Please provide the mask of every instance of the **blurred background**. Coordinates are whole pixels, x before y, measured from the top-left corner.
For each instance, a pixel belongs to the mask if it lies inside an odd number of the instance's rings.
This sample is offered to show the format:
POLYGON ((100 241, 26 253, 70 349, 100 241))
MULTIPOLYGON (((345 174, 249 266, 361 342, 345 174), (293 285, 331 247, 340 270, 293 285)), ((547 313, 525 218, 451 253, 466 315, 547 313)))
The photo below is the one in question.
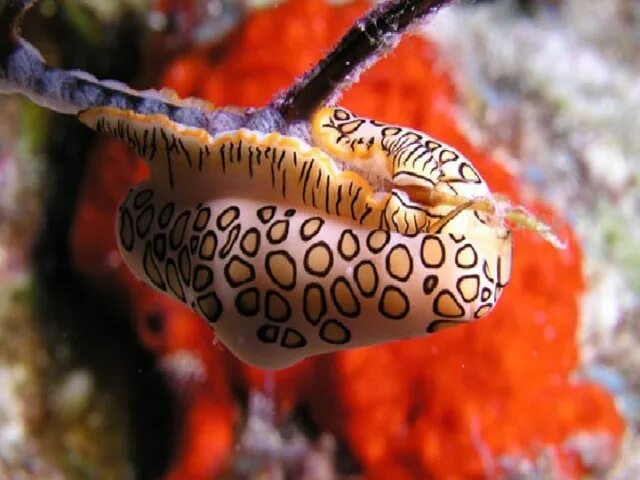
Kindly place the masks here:
MULTIPOLYGON (((425 338, 317 357, 275 374, 244 366, 216 342, 206 324, 189 311, 141 285, 128 272, 117 251, 113 226, 117 205, 129 188, 146 177, 145 165, 122 144, 96 136, 74 118, 51 114, 18 97, 0 97, 0 479, 515 479, 640 478, 640 306, 640 3, 636 0, 499 0, 456 3, 406 39, 346 94, 341 103, 361 115, 422 130, 456 147, 471 159, 493 189, 546 218, 569 246, 559 252, 532 233, 516 232, 513 278, 498 306, 486 319, 425 338)), ((41 0, 27 17, 22 35, 36 45, 50 64, 123 81, 136 88, 170 88, 183 97, 203 97, 216 105, 261 106, 319 59, 371 2, 367 0, 41 0)))

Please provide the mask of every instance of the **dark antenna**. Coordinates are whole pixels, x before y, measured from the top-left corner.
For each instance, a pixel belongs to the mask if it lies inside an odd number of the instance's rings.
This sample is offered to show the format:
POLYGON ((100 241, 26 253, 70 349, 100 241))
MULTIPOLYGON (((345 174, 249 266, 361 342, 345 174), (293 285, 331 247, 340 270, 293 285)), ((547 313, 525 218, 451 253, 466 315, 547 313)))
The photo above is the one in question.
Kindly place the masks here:
POLYGON ((370 11, 356 22, 328 55, 315 66, 294 82, 290 88, 279 95, 273 100, 271 106, 280 112, 287 121, 307 120, 318 107, 335 102, 341 93, 345 89, 358 79, 359 75, 368 69, 387 52, 395 47, 406 30, 416 23, 424 20, 451 0, 387 0, 370 11))

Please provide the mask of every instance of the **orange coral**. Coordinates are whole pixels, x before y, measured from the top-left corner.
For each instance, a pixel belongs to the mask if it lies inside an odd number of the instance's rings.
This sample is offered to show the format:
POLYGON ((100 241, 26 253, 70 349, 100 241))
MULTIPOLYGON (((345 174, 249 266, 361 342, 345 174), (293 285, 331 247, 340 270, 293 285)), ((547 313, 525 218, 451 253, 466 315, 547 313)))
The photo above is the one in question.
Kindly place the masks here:
MULTIPOLYGON (((493 314, 472 325, 448 330, 431 337, 318 357, 276 375, 276 397, 282 413, 305 403, 317 425, 344 440, 369 479, 481 478, 498 476, 501 455, 533 457, 543 448, 553 447, 561 472, 577 479, 587 468, 565 442, 578 433, 609 434, 616 440, 624 427, 609 395, 596 385, 576 383, 570 378, 578 363, 576 336, 579 297, 584 289, 580 248, 568 226, 560 233, 570 241, 566 251, 558 251, 532 234, 516 232, 513 279, 493 314)), ((232 377, 253 388, 263 388, 263 372, 240 364, 211 343, 212 337, 203 320, 136 283, 123 266, 110 261, 116 248, 113 227, 116 202, 143 174, 139 162, 109 141, 96 156, 79 211, 73 238, 78 265, 96 278, 110 278, 129 290, 142 342, 162 359, 178 351, 188 351, 200 361, 206 372, 206 380, 195 383, 184 396, 184 426, 180 450, 169 478, 207 478, 220 470, 231 447, 236 408, 230 393, 232 377), (160 327, 149 324, 149 313, 159 309, 169 317, 160 327)), ((297 0, 253 15, 235 36, 222 57, 210 62, 201 52, 189 53, 171 63, 163 75, 163 86, 174 88, 181 96, 200 96, 220 105, 261 106, 320 56, 365 8, 368 2, 360 1, 339 8, 318 0, 297 0)), ((422 130, 455 146, 471 159, 494 190, 520 203, 518 181, 488 155, 472 146, 451 115, 457 98, 455 90, 431 43, 417 38, 406 38, 397 50, 364 76, 340 103, 360 114, 422 130)), ((537 213, 554 214, 540 202, 529 205, 537 213)))

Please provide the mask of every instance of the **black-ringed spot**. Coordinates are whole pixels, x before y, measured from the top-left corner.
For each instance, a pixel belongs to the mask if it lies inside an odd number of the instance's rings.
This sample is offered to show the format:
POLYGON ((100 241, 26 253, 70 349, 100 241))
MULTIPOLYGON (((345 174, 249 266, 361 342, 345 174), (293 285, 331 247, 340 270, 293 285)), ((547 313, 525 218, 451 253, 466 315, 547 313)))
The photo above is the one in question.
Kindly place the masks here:
POLYGON ((339 121, 343 121, 347 120, 351 118, 350 114, 346 111, 345 110, 336 108, 333 113, 334 118, 339 121))
POLYGON ((241 225, 237 223, 229 232, 227 238, 224 245, 220 248, 219 257, 224 260, 229 254, 233 248, 238 238, 241 229, 241 225))
POLYGON ((376 254, 383 250, 386 246, 390 240, 390 235, 388 231, 384 230, 375 230, 370 232, 367 238, 367 246, 372 253, 376 254))
POLYGON ((462 276, 457 280, 456 287, 463 300, 467 302, 472 302, 477 298, 479 293, 480 279, 478 275, 465 275, 467 276, 462 276))
POLYGON ((175 204, 171 202, 164 205, 160 211, 158 217, 158 225, 162 228, 166 228, 170 223, 174 213, 175 209, 175 204))
POLYGON ((143 207, 152 199, 153 195, 153 191, 150 189, 145 189, 140 191, 136 194, 134 198, 133 203, 135 209, 139 209, 143 207))
POLYGON ((126 251, 130 251, 133 249, 135 238, 133 223, 133 219, 128 209, 125 208, 121 213, 120 222, 120 240, 123 247, 126 251))
POLYGON ((433 151, 441 147, 441 144, 438 143, 431 140, 428 140, 425 145, 428 150, 433 151))
POLYGON ((291 315, 291 308, 288 301, 280 294, 274 290, 269 289, 265 295, 265 315, 268 320, 276 322, 285 322, 289 320, 291 315))
POLYGON ((277 220, 271 225, 267 231, 266 236, 268 241, 272 244, 279 244, 283 242, 287 238, 289 230, 289 220, 277 220))
POLYGON ((173 259, 169 258, 166 263, 166 278, 169 288, 173 293, 180 301, 185 302, 185 296, 183 287, 181 282, 178 276, 178 272, 176 264, 173 259))
POLYGON ((325 221, 320 217, 311 217, 303 222, 300 228, 300 236, 303 241, 308 241, 318 234, 323 226, 325 221))
POLYGON ((212 260, 215 255, 217 244, 217 238, 215 232, 212 230, 208 230, 203 236, 200 244, 199 255, 202 260, 212 260))
POLYGON ((339 125, 340 132, 345 135, 351 134, 358 130, 365 121, 361 119, 354 119, 349 121, 348 121, 339 125))
POLYGON ((199 232, 205 229, 209 222, 211 215, 211 209, 208 207, 204 207, 199 210, 194 221, 193 227, 194 231, 199 232))
POLYGON ((345 229, 342 233, 339 239, 338 244, 338 251, 341 257, 346 261, 351 261, 359 254, 360 248, 358 237, 354 233, 352 229, 345 229))
POLYGON ((192 284, 194 291, 198 292, 202 291, 211 286, 213 279, 213 270, 206 265, 202 265, 200 264, 195 267, 193 274, 193 280, 192 284))
POLYGON ((153 258, 151 251, 152 249, 151 242, 147 241, 145 247, 143 258, 143 268, 147 277, 155 287, 161 290, 166 291, 166 286, 159 269, 153 258))
POLYGON ((478 260, 478 256, 474 247, 470 244, 466 244, 457 251, 455 259, 456 265, 461 268, 472 268, 476 265, 478 260))
POLYGON ((432 235, 426 235, 422 242, 421 253, 421 258, 424 266, 428 268, 439 268, 445 263, 445 248, 443 242, 438 236, 432 235))
POLYGON ((265 224, 269 223, 273 218, 276 212, 276 206, 265 206, 257 210, 257 216, 262 223, 265 224))
POLYGON ((219 230, 224 231, 234 223, 239 217, 240 212, 238 206, 230 206, 223 211, 217 218, 216 224, 219 230))
POLYGON ((407 143, 412 142, 418 142, 422 140, 422 135, 415 132, 409 131, 408 130, 403 133, 402 137, 407 143))
POLYGON ((408 280, 413 270, 413 260, 411 254, 406 246, 402 244, 397 244, 390 250, 386 257, 386 268, 391 277, 395 279, 403 282, 408 280))
POLYGON ((191 275, 191 267, 192 269, 191 260, 191 256, 186 246, 183 246, 179 253, 178 260, 178 265, 181 276, 184 283, 188 286, 190 285, 191 275))
POLYGON ((351 338, 351 333, 347 327, 340 322, 334 319, 330 319, 323 323, 322 327, 320 328, 319 335, 322 340, 328 343, 336 345, 343 345, 349 342, 351 338))
POLYGON ((244 254, 250 257, 255 257, 258 252, 260 248, 260 233, 258 229, 254 227, 251 227, 244 233, 240 243, 240 248, 244 254))
POLYGON ((254 316, 260 311, 260 295, 258 289, 254 287, 252 287, 241 291, 236 297, 235 302, 236 309, 239 313, 245 316, 254 316))
POLYGON ((307 343, 307 342, 303 335, 298 331, 292 328, 286 328, 280 345, 285 348, 293 349, 300 348, 304 347, 307 343))
POLYGON ((357 298, 355 295, 351 286, 345 277, 341 276, 334 280, 330 289, 331 298, 336 308, 342 315, 353 318, 359 316, 361 309, 357 298))
POLYGON ((357 286, 361 294, 366 298, 371 298, 376 292, 378 285, 378 276, 376 267, 372 261, 368 260, 363 260, 354 268, 354 278, 357 286))
POLYGON ((279 326, 269 325, 268 324, 260 327, 257 331, 257 338, 261 341, 265 343, 275 343, 279 334, 280 328, 279 326))
POLYGON ((224 271, 225 277, 229 285, 235 288, 254 280, 255 278, 255 271, 253 266, 235 254, 225 266, 224 271))
POLYGON ((443 289, 436 297, 433 304, 433 310, 437 316, 452 318, 459 318, 464 316, 465 312, 462 306, 455 297, 453 293, 447 289, 443 289))
POLYGON ((170 233, 170 245, 173 250, 178 249, 182 244, 184 240, 185 233, 188 220, 191 214, 190 210, 186 210, 179 215, 176 219, 174 223, 173 227, 170 233))
POLYGON ((386 317, 395 320, 403 319, 409 313, 409 302, 408 298, 404 292, 395 286, 386 286, 383 290, 378 306, 380 313, 386 317))
POLYGON ((392 136, 399 134, 402 130, 402 129, 398 127, 394 127, 388 126, 384 128, 383 128, 381 132, 381 133, 383 137, 392 136))
POLYGON ((485 287, 482 289, 481 296, 481 300, 484 302, 488 301, 491 297, 491 291, 489 288, 485 287))
POLYGON ((207 294, 199 297, 198 296, 197 303, 198 307, 209 323, 215 323, 220 317, 222 313, 223 309, 222 304, 219 299, 215 292, 211 292, 207 294))
POLYGON ((474 316, 476 319, 482 317, 488 313, 491 309, 493 305, 493 304, 488 303, 490 304, 485 304, 481 306, 474 312, 474 316))
POLYGON ((137 218, 136 225, 136 231, 139 237, 144 238, 148 233, 152 224, 154 216, 154 209, 153 205, 147 205, 137 218))
POLYGON ((315 326, 319 323, 327 311, 327 306, 326 297, 323 286, 318 283, 311 283, 305 286, 303 301, 303 310, 306 320, 310 323, 315 326))
POLYGON ((423 290, 426 295, 431 295, 434 291, 437 286, 439 281, 439 277, 436 275, 429 275, 427 276, 426 276, 423 282, 423 290))
POLYGON ((474 168, 469 164, 469 163, 465 162, 460 164, 459 169, 459 173, 460 177, 469 182, 478 184, 483 182, 474 168))
POLYGON ((304 256, 304 267, 307 272, 315 276, 324 277, 329 273, 333 265, 333 254, 331 249, 325 241, 319 241, 307 249, 304 256))
POLYGON ((267 253, 265 260, 265 268, 271 280, 284 290, 292 290, 295 286, 297 273, 295 260, 289 252, 282 250, 267 253))
POLYGON ((161 262, 165 259, 167 251, 167 244, 166 235, 162 233, 159 233, 153 236, 153 251, 156 258, 161 262))
POLYGON ((443 150, 441 153, 440 157, 440 161, 441 163, 445 163, 453 161, 459 159, 458 155, 454 152, 450 150, 443 150))

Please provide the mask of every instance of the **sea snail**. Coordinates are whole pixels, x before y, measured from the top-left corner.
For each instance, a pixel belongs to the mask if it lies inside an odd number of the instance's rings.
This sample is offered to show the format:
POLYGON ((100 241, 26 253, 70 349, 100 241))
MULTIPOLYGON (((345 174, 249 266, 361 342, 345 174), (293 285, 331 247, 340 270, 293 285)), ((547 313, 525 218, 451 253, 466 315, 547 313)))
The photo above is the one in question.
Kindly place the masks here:
MULTIPOLYGON (((416 336, 480 318, 493 308, 509 280, 512 254, 511 234, 494 210, 491 193, 474 166, 456 150, 417 131, 364 118, 342 108, 326 106, 353 71, 335 73, 328 65, 344 54, 344 42, 358 40, 368 45, 373 34, 361 25, 376 25, 377 50, 353 56, 350 63, 365 69, 387 44, 390 32, 398 37, 411 22, 431 12, 438 1, 387 1, 359 21, 330 55, 266 108, 242 111, 202 109, 154 94, 140 93, 67 71, 77 91, 100 89, 100 102, 81 94, 64 99, 58 91, 31 91, 11 76, 11 63, 5 62, 13 91, 20 91, 48 105, 64 103, 64 111, 78 113, 80 120, 93 129, 122 139, 149 163, 150 179, 132 189, 119 207, 116 230, 121 254, 137 278, 191 307, 209 322, 224 345, 246 362, 266 369, 283 368, 311 355, 416 336), (401 19, 392 24, 375 22, 394 13, 401 19)), ((542 225, 514 208, 509 213, 515 221, 544 232, 542 225)))
POLYGON ((511 264, 511 236, 506 229, 491 224, 476 211, 446 206, 427 207, 412 201, 399 185, 417 185, 471 198, 490 194, 485 184, 471 164, 453 149, 417 132, 360 118, 343 109, 323 108, 312 118, 314 147, 294 137, 241 129, 212 136, 205 131, 168 122, 164 117, 145 116, 112 108, 94 108, 81 113, 79 119, 94 129, 120 137, 147 159, 151 170, 150 180, 133 189, 119 208, 117 231, 122 255, 136 277, 192 307, 212 325, 221 341, 242 360, 268 368, 282 368, 310 355, 425 334, 453 324, 482 317, 492 308, 508 281, 511 264), (367 172, 368 180, 355 171, 367 172))

